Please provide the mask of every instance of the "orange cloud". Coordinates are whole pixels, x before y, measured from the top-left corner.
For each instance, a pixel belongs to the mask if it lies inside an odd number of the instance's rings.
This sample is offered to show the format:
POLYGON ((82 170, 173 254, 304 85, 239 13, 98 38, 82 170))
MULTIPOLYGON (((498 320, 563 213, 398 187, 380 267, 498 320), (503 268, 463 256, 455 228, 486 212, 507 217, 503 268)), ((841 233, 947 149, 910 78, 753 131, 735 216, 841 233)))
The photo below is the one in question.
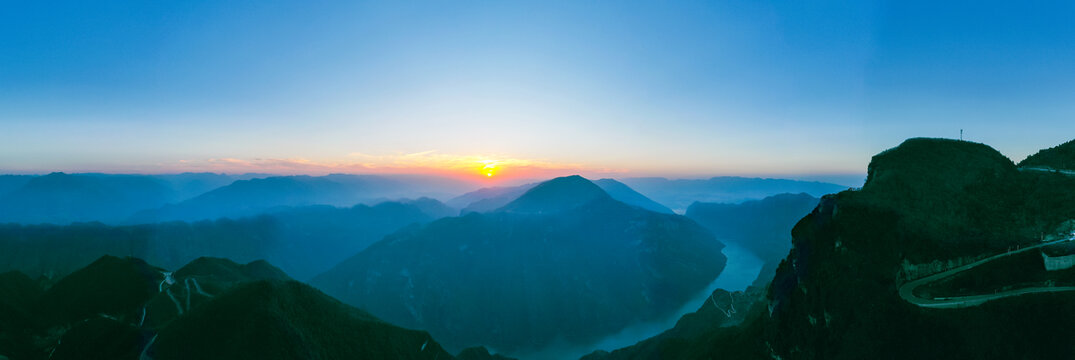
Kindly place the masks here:
POLYGON ((597 174, 611 174, 623 172, 607 169, 595 169, 582 164, 570 163, 560 163, 537 159, 524 159, 515 157, 496 155, 461 155, 440 153, 435 150, 414 153, 382 155, 355 153, 348 154, 342 161, 319 161, 302 158, 261 158, 249 159, 227 158, 213 158, 202 161, 194 160, 182 160, 175 166, 184 171, 201 171, 239 173, 302 174, 319 175, 333 173, 375 174, 380 173, 424 173, 489 182, 499 182, 518 179, 539 179, 578 173, 597 174))

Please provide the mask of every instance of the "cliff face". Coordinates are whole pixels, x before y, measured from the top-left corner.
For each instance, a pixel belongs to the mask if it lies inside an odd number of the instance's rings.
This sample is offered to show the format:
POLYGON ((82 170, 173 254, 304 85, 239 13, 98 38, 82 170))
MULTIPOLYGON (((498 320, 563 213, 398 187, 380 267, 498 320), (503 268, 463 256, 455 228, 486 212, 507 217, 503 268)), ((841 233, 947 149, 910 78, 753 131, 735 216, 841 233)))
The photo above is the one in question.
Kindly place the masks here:
MULTIPOLYGON (((765 296, 753 305, 742 323, 731 328, 714 324, 690 337, 659 336, 620 351, 593 354, 590 358, 737 358, 780 359, 947 358, 956 359, 1075 358, 1075 348, 1066 345, 1075 333, 1068 324, 1075 322, 1075 292, 1052 292, 1003 298, 963 308, 947 309, 924 309, 902 299, 898 287, 908 281, 905 269, 910 265, 1003 253, 1010 247, 1039 244, 1043 233, 1055 232, 1075 217, 1075 176, 1039 171, 1019 171, 1008 159, 986 145, 938 139, 912 139, 872 158, 868 181, 862 189, 824 196, 812 212, 798 221, 792 231, 792 249, 780 263, 765 296)), ((1017 266, 1007 271, 1024 271, 1017 266)))
POLYGON ((817 208, 793 228, 793 249, 779 267, 769 291, 769 315, 762 317, 768 349, 780 357, 813 359, 894 358, 1071 358, 1075 349, 1049 345, 1073 334, 1067 328, 1050 325, 1075 321, 1074 293, 1041 294, 1003 299, 964 309, 938 310, 921 308, 903 301, 897 294, 901 263, 916 263, 1003 252, 1007 247, 1036 243, 1040 234, 1075 216, 1075 180, 1053 174, 1017 172, 1012 163, 985 145, 946 140, 914 139, 874 157, 867 183, 861 191, 849 191, 823 198, 817 208))

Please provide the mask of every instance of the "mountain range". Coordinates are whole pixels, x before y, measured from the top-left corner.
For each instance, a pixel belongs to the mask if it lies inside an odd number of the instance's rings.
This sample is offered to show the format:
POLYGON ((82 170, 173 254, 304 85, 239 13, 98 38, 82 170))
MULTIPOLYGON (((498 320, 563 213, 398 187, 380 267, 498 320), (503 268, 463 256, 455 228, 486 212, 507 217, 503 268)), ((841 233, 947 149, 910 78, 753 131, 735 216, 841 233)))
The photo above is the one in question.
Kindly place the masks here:
POLYGON ((283 272, 264 262, 242 265, 223 259, 201 258, 172 273, 138 259, 105 256, 53 284, 44 286, 17 272, 0 274, 0 288, 9 291, 0 303, 0 323, 5 326, 0 337, 0 353, 15 359, 233 359, 241 358, 276 359, 316 358, 325 359, 393 358, 398 359, 453 359, 426 332, 404 329, 384 322, 363 311, 344 304, 302 283, 288 279, 283 272))
POLYGON ((313 285, 344 301, 398 325, 425 329, 452 350, 483 344, 511 354, 525 354, 559 341, 585 343, 634 323, 664 317, 710 283, 721 271, 726 260, 720 251, 723 246, 708 231, 684 216, 658 213, 617 201, 595 183, 576 175, 545 181, 493 212, 474 213, 407 228, 389 236, 312 280, 313 285))
POLYGON ((201 256, 216 256, 243 262, 266 259, 281 266, 291 276, 298 279, 307 279, 329 268, 400 228, 412 224, 429 222, 456 212, 433 199, 418 199, 342 208, 319 206, 280 208, 271 213, 247 218, 115 226, 98 223, 83 223, 67 225, 34 225, 0 224, 0 271, 17 270, 36 276, 60 277, 104 255, 135 256, 169 268, 175 268, 201 256))
POLYGON ((730 177, 726 176, 706 179, 669 179, 656 177, 642 178, 626 178, 619 180, 624 184, 655 201, 675 210, 683 212, 694 202, 725 203, 737 203, 749 200, 757 200, 783 193, 805 193, 815 197, 846 190, 849 186, 821 182, 763 178, 730 177))

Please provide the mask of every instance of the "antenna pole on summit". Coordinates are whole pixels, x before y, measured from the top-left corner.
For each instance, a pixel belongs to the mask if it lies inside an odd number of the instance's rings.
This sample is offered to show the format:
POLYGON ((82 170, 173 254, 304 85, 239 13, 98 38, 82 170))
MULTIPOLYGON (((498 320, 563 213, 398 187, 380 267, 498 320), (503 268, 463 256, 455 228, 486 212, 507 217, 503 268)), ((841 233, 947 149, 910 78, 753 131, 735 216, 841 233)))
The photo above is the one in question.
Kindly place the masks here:
POLYGON ((963 129, 960 129, 960 141, 963 141, 963 129))

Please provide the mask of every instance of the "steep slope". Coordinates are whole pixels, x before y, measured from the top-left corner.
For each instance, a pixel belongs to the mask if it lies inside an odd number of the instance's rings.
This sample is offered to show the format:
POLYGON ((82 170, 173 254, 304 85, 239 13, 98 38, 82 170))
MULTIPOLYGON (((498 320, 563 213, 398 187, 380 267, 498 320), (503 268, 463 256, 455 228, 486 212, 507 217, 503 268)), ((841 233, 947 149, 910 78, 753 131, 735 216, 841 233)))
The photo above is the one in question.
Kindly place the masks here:
POLYGON ((235 359, 240 358, 263 359, 446 359, 452 358, 425 332, 403 329, 381 321, 365 312, 343 304, 304 284, 292 281, 259 281, 236 286, 180 318, 162 330, 146 353, 155 359, 235 359))
POLYGON ((450 349, 486 344, 512 355, 541 348, 558 339, 582 344, 636 322, 665 316, 712 281, 724 266, 721 244, 702 228, 685 217, 650 212, 613 200, 599 188, 581 177, 568 177, 544 182, 497 212, 442 219, 425 226, 409 228, 388 237, 311 281, 315 285, 340 299, 403 326, 427 329, 450 349))
POLYGON ((39 284, 20 272, 0 273, 0 353, 15 359, 33 357, 38 352, 32 346, 34 338, 33 333, 23 330, 35 328, 39 322, 34 313, 37 302, 43 291, 39 284))
POLYGON ((593 182, 613 198, 629 205, 640 207, 640 208, 659 213, 672 214, 672 210, 648 198, 632 189, 626 185, 613 179, 600 179, 593 182))
POLYGON ((1047 149, 1041 150, 1025 159, 1018 164, 1020 167, 1041 168, 1063 170, 1075 170, 1075 139, 1060 145, 1047 149))
POLYGON ((159 283, 164 279, 162 269, 156 268, 139 259, 104 256, 86 267, 75 272, 59 281, 41 296, 38 305, 38 312, 48 324, 60 324, 69 323, 99 314, 105 314, 116 317, 129 315, 157 293, 159 283))
POLYGON ((657 202, 677 211, 683 211, 693 202, 736 203, 749 200, 756 200, 782 193, 806 193, 816 197, 848 189, 849 186, 818 182, 781 179, 730 177, 715 177, 708 179, 677 179, 673 180, 662 178, 631 178, 619 179, 625 184, 657 202))

